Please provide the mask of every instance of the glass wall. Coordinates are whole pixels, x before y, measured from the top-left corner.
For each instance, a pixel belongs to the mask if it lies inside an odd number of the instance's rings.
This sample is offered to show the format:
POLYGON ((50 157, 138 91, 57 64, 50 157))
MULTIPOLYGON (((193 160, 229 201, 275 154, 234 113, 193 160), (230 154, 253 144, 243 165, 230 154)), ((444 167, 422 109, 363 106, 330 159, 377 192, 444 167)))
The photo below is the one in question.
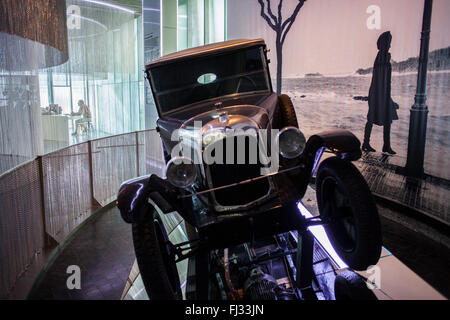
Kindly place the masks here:
POLYGON ((177 26, 177 48, 178 50, 182 50, 188 48, 188 0, 178 0, 177 26))
POLYGON ((68 46, 66 22, 66 2, 61 0, 45 0, 37 2, 30 0, 5 0, 0 2, 0 173, 5 171, 31 158, 35 155, 43 152, 43 145, 40 108, 42 94, 44 102, 48 93, 45 87, 41 88, 40 83, 45 82, 47 77, 41 77, 39 70, 64 63, 68 60, 68 46))
MULTIPOLYGON (((143 21, 144 55, 144 64, 159 58, 161 54, 161 13, 160 0, 143 0, 143 21)), ((145 111, 145 129, 156 127, 157 114, 150 86, 148 81, 144 81, 145 111)))
MULTIPOLYGON (((0 74, 0 103, 6 107, 0 109, 0 173, 36 156, 76 143, 99 137, 141 130, 152 126, 148 119, 156 116, 146 114, 144 92, 144 67, 143 0, 109 0, 101 1, 79 0, 44 0, 42 6, 53 6, 61 19, 60 25, 54 25, 57 17, 45 21, 35 31, 38 36, 32 41, 27 41, 22 34, 9 34, 7 30, 0 32, 1 63, 0 74), (68 54, 68 58, 55 49, 50 40, 58 37, 63 38, 68 54)), ((146 61, 159 57, 159 34, 155 37, 146 39, 146 61)), ((2 4, 2 15, 20 16, 9 0, 2 4)), ((18 18, 10 19, 13 23, 29 25, 40 16, 38 12, 32 13, 22 21, 18 18)), ((159 31, 159 1, 157 11, 148 11, 153 14, 150 23, 156 24, 159 31)), ((20 0, 25 3, 30 3, 30 8, 36 7, 33 1, 20 0)))
POLYGON ((205 0, 205 43, 212 43, 216 42, 225 41, 226 37, 226 0, 205 0))
MULTIPOLYGON (((55 5, 61 19, 46 20, 36 33, 41 36, 25 43, 21 36, 10 35, 0 30, 1 48, 10 48, 0 55, 1 62, 0 79, 0 173, 36 156, 76 143, 105 136, 152 128, 156 126, 157 114, 150 88, 144 77, 144 64, 171 52, 214 42, 226 40, 226 0, 103 0, 99 1, 83 0, 44 0, 43 5, 55 5), (45 39, 55 37, 59 32, 62 36, 66 52, 59 52, 45 39)), ((32 17, 16 23, 29 24, 32 17)), ((20 0, 32 5, 33 0, 20 0)))
POLYGON ((177 49, 180 50, 216 42, 225 41, 226 37, 226 0, 178 0, 177 15, 177 49))
MULTIPOLYGON (((94 128, 87 134, 90 138, 107 135, 117 134, 145 128, 144 117, 143 84, 142 67, 143 63, 142 42, 142 18, 141 1, 119 1, 113 3, 105 2, 94 2, 82 0, 66 0, 67 13, 69 48, 69 61, 62 65, 40 71, 41 77, 45 81, 40 83, 40 93, 48 93, 45 98, 41 100, 41 108, 45 108, 54 103, 60 107, 63 114, 79 113, 79 100, 84 101, 92 113, 90 128, 94 128)), ((51 148, 56 140, 44 139, 44 145, 47 150, 51 148)), ((78 134, 73 137, 76 141, 87 139, 85 135, 78 134)), ((69 125, 76 133, 75 120, 71 119, 69 125)))

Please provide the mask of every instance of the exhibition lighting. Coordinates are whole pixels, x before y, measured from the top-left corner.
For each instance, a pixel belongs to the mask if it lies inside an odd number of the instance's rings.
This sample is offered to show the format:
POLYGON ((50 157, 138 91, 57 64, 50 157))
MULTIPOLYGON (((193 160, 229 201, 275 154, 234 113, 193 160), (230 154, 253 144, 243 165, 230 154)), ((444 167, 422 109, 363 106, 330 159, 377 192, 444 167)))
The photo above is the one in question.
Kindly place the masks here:
POLYGON ((124 7, 106 2, 93 0, 81 0, 86 2, 95 4, 105 6, 116 9, 121 10, 128 13, 133 14, 135 13, 135 11, 128 9, 124 7))
POLYGON ((78 17, 83 20, 91 22, 98 25, 102 27, 103 29, 108 30, 107 26, 103 24, 96 20, 82 16, 77 14, 69 13, 68 16, 73 16, 78 17))
POLYGON ((85 39, 94 37, 102 35, 104 35, 104 33, 95 33, 97 34, 93 34, 85 36, 79 36, 69 37, 69 41, 70 40, 85 39))
MULTIPOLYGON (((323 226, 318 225, 308 227, 308 230, 312 233, 316 240, 320 243, 323 248, 333 260, 337 265, 341 269, 348 268, 348 266, 339 256, 331 244, 323 226)), ((298 208, 301 214, 306 218, 312 218, 314 217, 300 201, 298 204, 298 208)))

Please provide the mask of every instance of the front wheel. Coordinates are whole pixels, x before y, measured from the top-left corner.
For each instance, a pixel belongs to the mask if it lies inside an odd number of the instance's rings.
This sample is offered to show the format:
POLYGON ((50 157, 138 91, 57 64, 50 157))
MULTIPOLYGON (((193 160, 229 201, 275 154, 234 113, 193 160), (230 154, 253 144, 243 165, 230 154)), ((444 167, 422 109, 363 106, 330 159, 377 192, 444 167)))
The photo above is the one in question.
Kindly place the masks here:
POLYGON ((324 226, 331 243, 338 254, 349 267, 356 270, 364 270, 377 263, 380 257, 382 244, 380 223, 377 208, 369 188, 363 177, 356 167, 351 163, 333 156, 323 161, 319 167, 316 180, 316 193, 320 214, 325 222, 324 226))
POLYGON ((153 218, 146 222, 132 224, 133 241, 137 260, 142 280, 150 300, 173 300, 182 298, 179 277, 175 261, 171 253, 167 234, 163 224, 156 211, 153 214, 153 218))
POLYGON ((335 300, 378 300, 376 296, 373 291, 369 289, 365 281, 356 273, 350 270, 346 270, 338 274, 335 279, 334 286, 335 300))

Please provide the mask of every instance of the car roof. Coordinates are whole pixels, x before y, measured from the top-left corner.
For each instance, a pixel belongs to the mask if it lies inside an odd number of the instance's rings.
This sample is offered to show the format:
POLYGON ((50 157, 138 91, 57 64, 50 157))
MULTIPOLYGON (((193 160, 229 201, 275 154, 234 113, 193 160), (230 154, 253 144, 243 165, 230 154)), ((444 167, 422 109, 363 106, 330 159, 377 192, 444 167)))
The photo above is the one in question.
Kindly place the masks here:
POLYGON ((219 42, 202 46, 187 49, 169 54, 162 57, 156 60, 150 62, 146 64, 146 69, 164 64, 199 56, 208 55, 220 52, 245 48, 256 46, 266 46, 264 39, 238 39, 236 40, 231 40, 223 42, 219 42))

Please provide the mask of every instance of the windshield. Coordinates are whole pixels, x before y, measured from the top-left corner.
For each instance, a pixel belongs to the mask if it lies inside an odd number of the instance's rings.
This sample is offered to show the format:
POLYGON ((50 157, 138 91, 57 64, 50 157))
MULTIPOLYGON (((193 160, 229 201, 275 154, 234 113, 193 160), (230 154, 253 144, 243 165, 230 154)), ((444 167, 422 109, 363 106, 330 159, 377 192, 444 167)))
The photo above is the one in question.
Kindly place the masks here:
POLYGON ((162 113, 170 112, 183 106, 213 98, 239 93, 245 93, 269 90, 269 81, 262 47, 256 47, 210 56, 200 57, 190 60, 185 60, 151 68, 150 72, 154 87, 154 94, 162 113))

